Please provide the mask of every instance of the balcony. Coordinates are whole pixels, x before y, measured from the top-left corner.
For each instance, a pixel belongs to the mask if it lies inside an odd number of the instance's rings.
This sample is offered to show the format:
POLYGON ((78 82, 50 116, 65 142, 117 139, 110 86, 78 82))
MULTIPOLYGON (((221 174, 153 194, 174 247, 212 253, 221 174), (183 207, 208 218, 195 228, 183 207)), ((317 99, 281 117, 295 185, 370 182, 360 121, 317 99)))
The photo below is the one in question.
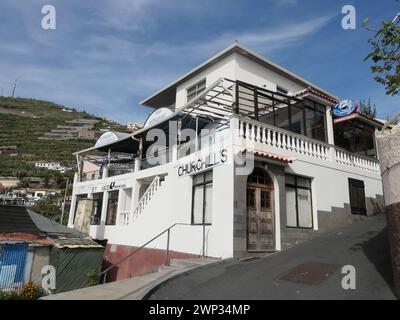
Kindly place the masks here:
POLYGON ((373 158, 352 153, 333 145, 279 128, 256 121, 236 116, 231 120, 235 123, 233 126, 237 128, 236 134, 240 141, 243 145, 250 144, 255 148, 264 149, 268 148, 273 151, 277 151, 289 155, 297 156, 307 160, 327 161, 348 167, 360 169, 371 173, 380 174, 379 161, 373 158))

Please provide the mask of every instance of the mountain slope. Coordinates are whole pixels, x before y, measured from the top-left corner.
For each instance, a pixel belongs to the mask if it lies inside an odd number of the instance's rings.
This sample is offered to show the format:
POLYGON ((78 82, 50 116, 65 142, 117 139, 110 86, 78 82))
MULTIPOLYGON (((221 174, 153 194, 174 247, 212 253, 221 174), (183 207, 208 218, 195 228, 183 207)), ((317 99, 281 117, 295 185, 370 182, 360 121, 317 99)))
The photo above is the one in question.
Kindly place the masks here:
POLYGON ((81 112, 50 102, 30 99, 16 98, 0 97, 0 176, 14 176, 17 169, 22 169, 27 170, 29 175, 34 176, 40 176, 40 171, 34 170, 31 161, 44 160, 52 160, 61 162, 68 165, 73 165, 74 161, 72 153, 82 149, 87 148, 93 145, 96 141, 83 139, 75 140, 40 140, 37 138, 57 127, 57 125, 64 125, 66 121, 78 119, 85 119, 100 120, 96 125, 96 130, 105 129, 122 131, 126 131, 126 127, 105 119, 91 115, 85 112, 81 112))

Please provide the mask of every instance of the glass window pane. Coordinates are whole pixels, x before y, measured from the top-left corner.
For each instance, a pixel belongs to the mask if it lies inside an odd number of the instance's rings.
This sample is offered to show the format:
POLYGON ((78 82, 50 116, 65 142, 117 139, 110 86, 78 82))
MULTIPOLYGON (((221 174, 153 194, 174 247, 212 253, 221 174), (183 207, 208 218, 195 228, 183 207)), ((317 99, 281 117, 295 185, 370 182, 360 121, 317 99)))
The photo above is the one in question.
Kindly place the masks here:
POLYGON ((287 221, 287 226, 292 227, 297 227, 296 206, 296 193, 295 188, 288 186, 286 186, 286 201, 287 221))
POLYGON ((283 129, 288 130, 289 130, 289 120, 288 105, 283 103, 280 103, 275 106, 276 126, 283 129))
POLYGON ((271 192, 269 191, 263 191, 262 189, 261 194, 261 209, 271 209, 271 192))
POLYGON ((211 170, 212 171, 207 171, 205 174, 205 181, 208 182, 212 181, 213 179, 213 171, 211 170))
POLYGON ((92 215, 91 224, 94 225, 99 225, 101 220, 102 207, 103 197, 103 193, 94 193, 93 196, 93 200, 92 215))
POLYGON ((204 182, 204 174, 198 174, 194 176, 193 179, 194 184, 204 183, 202 182, 204 182))
POLYGON ((291 175, 286 175, 285 178, 285 183, 288 184, 295 185, 295 176, 291 175))
POLYGON ((325 113, 316 112, 315 114, 314 131, 315 129, 314 137, 312 138, 322 141, 326 141, 325 130, 325 113))
POLYGON ((317 103, 315 104, 316 106, 316 110, 321 113, 325 113, 326 111, 325 106, 321 105, 317 103))
POLYGON ((255 208, 256 204, 256 198, 255 189, 247 189, 247 207, 250 208, 255 208))
POLYGON ((297 192, 298 209, 299 223, 299 227, 306 228, 312 228, 312 209, 311 196, 311 192, 310 190, 298 189, 297 192))
POLYGON ((297 177, 297 185, 303 187, 307 188, 311 188, 311 181, 310 179, 301 177, 297 177))
POLYGON ((193 223, 196 224, 202 224, 203 222, 203 193, 204 187, 205 186, 201 185, 194 188, 193 203, 193 223))
POLYGON ((109 225, 115 225, 116 223, 117 212, 118 204, 118 199, 119 191, 117 190, 115 191, 113 191, 109 192, 109 194, 107 210, 106 224, 109 225))
POLYGON ((205 185, 205 208, 204 219, 204 223, 209 224, 211 224, 212 218, 212 183, 208 183, 210 184, 205 185))
POLYGON ((307 136, 312 138, 314 135, 314 124, 315 112, 314 110, 309 108, 305 108, 306 116, 306 136, 307 136))
POLYGON ((300 134, 305 134, 305 130, 303 108, 300 106, 291 105, 291 131, 300 134))

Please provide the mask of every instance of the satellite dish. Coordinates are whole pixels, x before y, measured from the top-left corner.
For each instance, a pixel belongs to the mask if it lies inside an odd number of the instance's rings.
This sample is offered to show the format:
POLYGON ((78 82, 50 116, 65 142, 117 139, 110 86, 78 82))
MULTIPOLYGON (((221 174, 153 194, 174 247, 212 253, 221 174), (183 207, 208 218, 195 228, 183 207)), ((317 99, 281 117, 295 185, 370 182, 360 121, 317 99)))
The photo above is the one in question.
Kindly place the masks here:
POLYGON ((161 121, 171 115, 173 112, 171 109, 164 107, 154 111, 150 114, 145 122, 144 127, 145 128, 149 127, 161 121))
POLYGON ((344 99, 346 100, 342 100, 337 104, 336 104, 332 111, 334 116, 339 117, 343 117, 348 115, 356 111, 358 107, 354 100, 348 99, 344 99))

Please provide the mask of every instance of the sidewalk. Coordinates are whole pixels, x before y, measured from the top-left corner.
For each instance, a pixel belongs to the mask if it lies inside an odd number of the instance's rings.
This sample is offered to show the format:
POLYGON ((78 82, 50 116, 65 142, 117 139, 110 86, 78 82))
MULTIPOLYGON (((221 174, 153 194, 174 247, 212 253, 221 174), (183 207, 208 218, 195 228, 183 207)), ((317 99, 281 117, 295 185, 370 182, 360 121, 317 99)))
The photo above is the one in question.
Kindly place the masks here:
POLYGON ((206 258, 204 259, 175 259, 171 260, 171 266, 162 266, 159 272, 151 273, 129 279, 112 282, 105 284, 66 292, 42 297, 41 300, 140 300, 152 289, 162 283, 182 273, 190 271, 210 264, 219 263, 224 260, 206 258))

